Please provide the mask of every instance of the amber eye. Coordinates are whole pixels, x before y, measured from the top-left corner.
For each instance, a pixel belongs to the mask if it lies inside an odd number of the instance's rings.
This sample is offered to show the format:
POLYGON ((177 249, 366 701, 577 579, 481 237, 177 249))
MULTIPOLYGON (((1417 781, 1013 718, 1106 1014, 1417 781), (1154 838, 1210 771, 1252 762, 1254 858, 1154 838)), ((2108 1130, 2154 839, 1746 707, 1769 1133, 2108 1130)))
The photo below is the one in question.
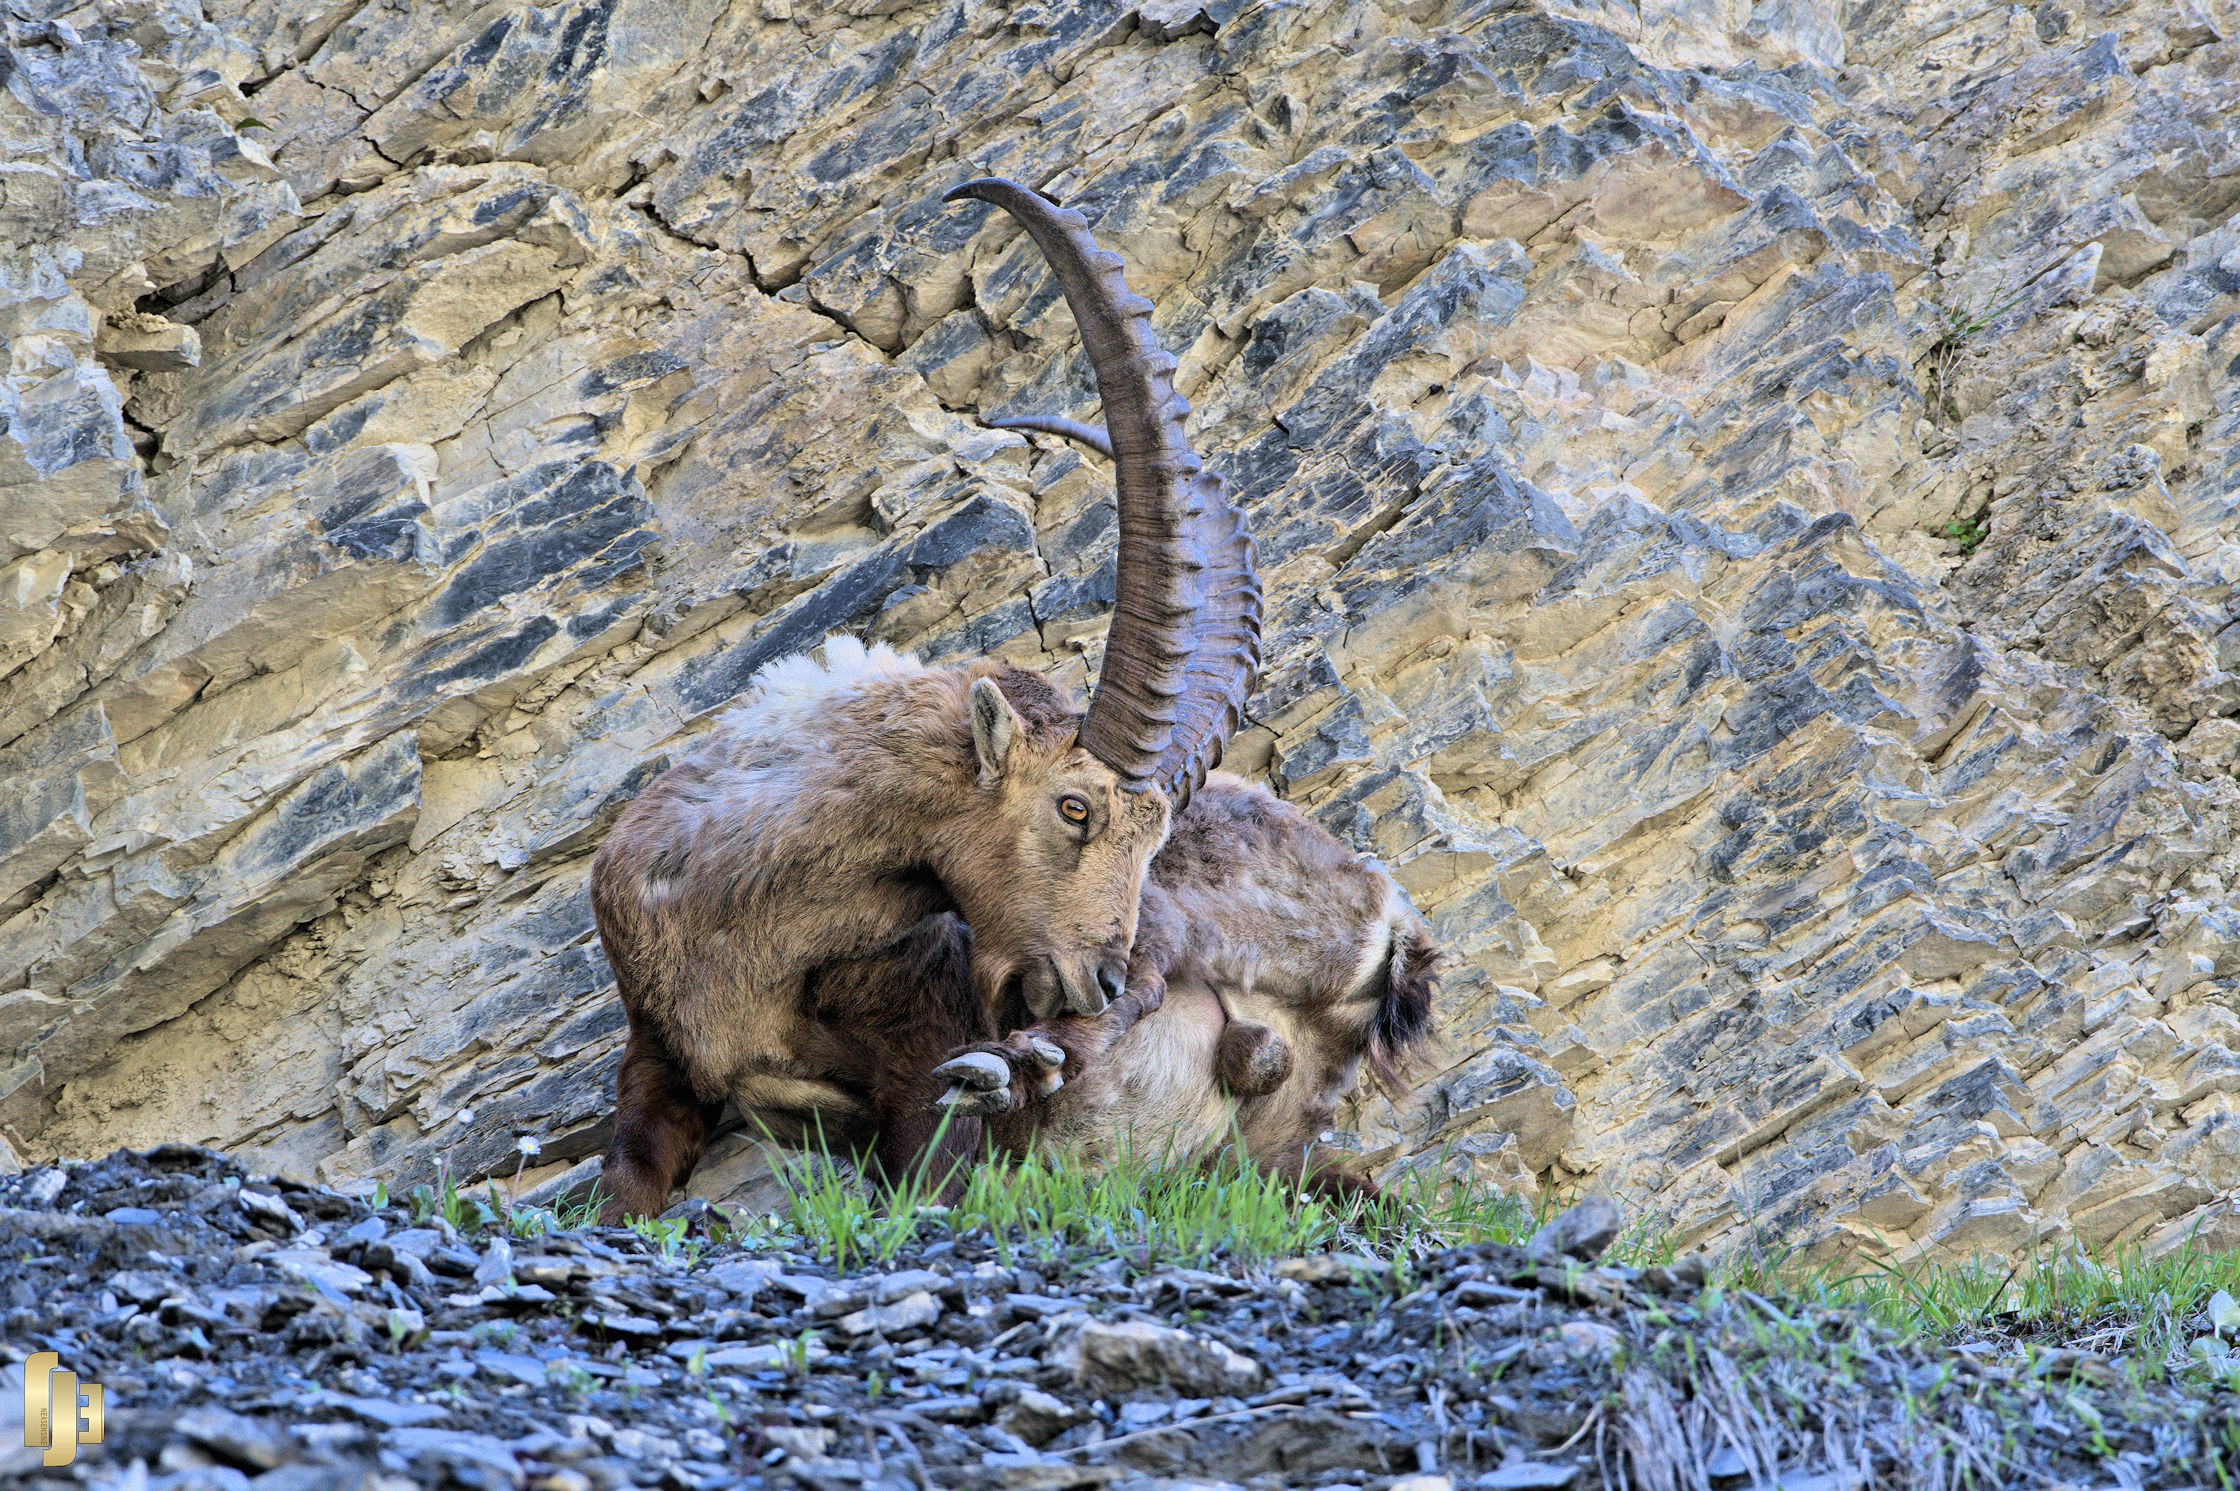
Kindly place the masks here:
POLYGON ((1078 826, 1088 822, 1091 815, 1090 806, 1084 798, 1074 794, 1065 794, 1058 800, 1058 810, 1067 821, 1078 826))

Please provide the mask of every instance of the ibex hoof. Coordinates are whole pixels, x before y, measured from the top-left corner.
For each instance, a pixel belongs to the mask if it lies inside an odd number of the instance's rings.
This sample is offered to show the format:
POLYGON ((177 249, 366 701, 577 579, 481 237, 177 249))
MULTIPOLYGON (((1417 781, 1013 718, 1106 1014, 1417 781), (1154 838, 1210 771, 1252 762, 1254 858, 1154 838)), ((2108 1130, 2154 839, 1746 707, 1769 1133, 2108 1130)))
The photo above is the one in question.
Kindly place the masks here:
POLYGON ((935 1068, 933 1076, 953 1084, 936 1102, 936 1107, 963 1117, 993 1117, 1009 1112, 1016 1103, 1011 1091, 1012 1073, 1011 1065, 999 1056, 986 1052, 967 1052, 952 1058, 935 1068))
POLYGON ((1039 1097, 1047 1097, 1064 1087, 1063 1069, 1066 1055, 1062 1047, 1044 1038, 1030 1036, 1027 1043, 1030 1054, 1043 1070, 1030 1076, 1035 1093, 1039 1097))
POLYGON ((994 1117, 1009 1112, 1014 1103, 1008 1088, 982 1091, 958 1084, 949 1088, 935 1103, 936 1107, 964 1117, 994 1117))
POLYGON ((1000 1057, 986 1052, 968 1052, 952 1058, 934 1069, 934 1075, 962 1086, 984 1091, 1007 1088, 1012 1079, 1011 1066, 1000 1057))

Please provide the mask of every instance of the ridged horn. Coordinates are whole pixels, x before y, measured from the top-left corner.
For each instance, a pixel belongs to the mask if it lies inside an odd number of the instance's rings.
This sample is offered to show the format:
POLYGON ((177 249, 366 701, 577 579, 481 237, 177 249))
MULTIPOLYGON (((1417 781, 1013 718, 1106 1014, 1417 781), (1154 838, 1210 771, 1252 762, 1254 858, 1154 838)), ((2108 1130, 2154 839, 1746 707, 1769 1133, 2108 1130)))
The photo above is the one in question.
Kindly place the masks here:
MULTIPOLYGON (((1105 416, 1106 447, 1114 463, 1118 527, 1116 597, 1102 671, 1077 738, 1083 747, 1130 782, 1163 790, 1179 814, 1238 726, 1259 662, 1262 602, 1253 541, 1219 478, 1204 470, 1184 431, 1190 405, 1172 388, 1176 361, 1158 345, 1151 326, 1151 304, 1126 289, 1121 258, 1097 246, 1083 217, 1017 182, 987 176, 953 188, 944 200, 980 199, 1002 209, 1022 225, 1054 272, 1072 310, 1097 382, 1105 416)), ((1011 424, 1095 442, 1093 427, 1034 416, 1011 424)))

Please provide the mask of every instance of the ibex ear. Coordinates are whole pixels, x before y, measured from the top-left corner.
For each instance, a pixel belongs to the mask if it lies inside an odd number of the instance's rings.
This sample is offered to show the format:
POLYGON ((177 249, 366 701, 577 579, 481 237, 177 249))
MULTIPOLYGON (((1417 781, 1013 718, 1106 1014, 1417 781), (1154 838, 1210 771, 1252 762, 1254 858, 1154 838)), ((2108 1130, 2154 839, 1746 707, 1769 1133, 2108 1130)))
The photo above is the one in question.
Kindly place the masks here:
POLYGON ((993 679, 981 678, 972 685, 970 692, 973 732, 982 783, 991 784, 1001 779, 1013 745, 1024 724, 993 679))

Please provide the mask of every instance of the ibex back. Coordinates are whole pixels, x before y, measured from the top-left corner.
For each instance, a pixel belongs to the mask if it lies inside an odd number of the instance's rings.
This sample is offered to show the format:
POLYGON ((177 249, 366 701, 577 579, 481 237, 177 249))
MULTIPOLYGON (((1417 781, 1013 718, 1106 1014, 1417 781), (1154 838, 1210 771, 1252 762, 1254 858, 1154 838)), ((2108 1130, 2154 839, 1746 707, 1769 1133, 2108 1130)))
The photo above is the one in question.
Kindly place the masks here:
POLYGON ((930 1128, 921 1101, 888 1097, 893 1084, 864 1078, 863 1045, 907 1028, 912 990, 894 990, 899 1009, 861 1012, 866 1030, 836 1030, 804 999, 804 981, 822 964, 873 953, 931 914, 954 911, 974 929, 973 986, 992 1016, 1094 1015, 1123 989, 1146 864, 1235 727, 1258 660, 1259 590, 1244 524, 1182 435, 1187 406, 1172 390, 1173 362, 1151 336, 1148 304, 1125 291, 1117 258, 1096 248, 1081 217, 1014 183, 982 178, 949 194, 988 199, 1019 220, 1050 262, 1073 310, 1105 404, 1120 520, 1115 609, 1100 680, 1085 714, 1037 674, 987 661, 934 668, 842 637, 828 640, 822 662, 799 656, 772 665, 691 755, 656 781, 619 819, 592 866, 592 908, 630 1023, 604 1180, 612 1214, 655 1212, 691 1170, 726 1102, 765 1114, 870 1115, 889 1165, 907 1162, 930 1128))

